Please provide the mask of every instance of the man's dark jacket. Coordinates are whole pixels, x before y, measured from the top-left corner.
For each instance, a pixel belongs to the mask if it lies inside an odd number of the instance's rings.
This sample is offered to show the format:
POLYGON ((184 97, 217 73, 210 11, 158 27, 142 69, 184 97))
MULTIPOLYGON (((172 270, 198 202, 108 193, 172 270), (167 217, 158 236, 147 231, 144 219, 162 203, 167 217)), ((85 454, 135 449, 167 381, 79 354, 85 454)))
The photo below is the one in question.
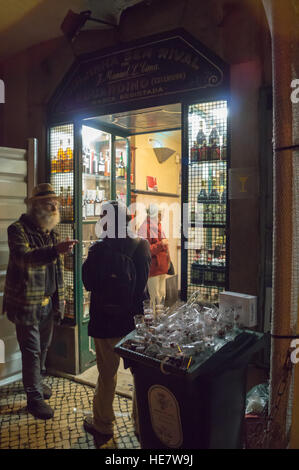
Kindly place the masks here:
POLYGON ((111 338, 124 336, 134 329, 134 315, 143 313, 143 301, 145 297, 145 290, 148 278, 151 260, 151 255, 148 241, 140 238, 136 239, 128 238, 119 239, 103 239, 93 245, 88 252, 88 256, 82 267, 82 279, 86 290, 91 291, 90 314, 90 321, 88 327, 88 335, 95 338, 111 338), (120 314, 118 322, 110 322, 101 309, 101 273, 105 270, 102 262, 103 254, 107 249, 113 249, 126 254, 130 254, 135 249, 134 253, 131 257, 135 265, 136 273, 136 285, 132 308, 130 310, 125 305, 120 314))
POLYGON ((46 270, 48 265, 53 263, 56 283, 56 290, 52 298, 54 312, 62 317, 64 310, 63 258, 62 256, 58 254, 54 245, 58 244, 58 239, 59 235, 53 230, 48 234, 44 233, 41 229, 36 226, 29 215, 23 214, 20 219, 8 227, 9 262, 8 263, 4 292, 3 307, 3 313, 7 313, 8 319, 15 323, 26 325, 32 325, 38 322, 37 316, 42 302, 45 296, 46 282, 46 270))

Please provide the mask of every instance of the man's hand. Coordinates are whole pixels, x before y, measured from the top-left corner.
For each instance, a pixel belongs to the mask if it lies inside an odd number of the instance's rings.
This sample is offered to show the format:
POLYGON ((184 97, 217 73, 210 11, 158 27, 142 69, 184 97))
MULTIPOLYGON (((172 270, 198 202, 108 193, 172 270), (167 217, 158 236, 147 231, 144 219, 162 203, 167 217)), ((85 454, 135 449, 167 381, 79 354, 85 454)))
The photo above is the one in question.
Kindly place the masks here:
POLYGON ((168 245, 168 239, 162 239, 162 244, 164 245, 168 245))
POLYGON ((58 253, 58 254, 62 254, 71 253, 74 246, 74 245, 78 243, 78 240, 71 239, 70 240, 68 236, 67 239, 59 243, 55 246, 58 253))

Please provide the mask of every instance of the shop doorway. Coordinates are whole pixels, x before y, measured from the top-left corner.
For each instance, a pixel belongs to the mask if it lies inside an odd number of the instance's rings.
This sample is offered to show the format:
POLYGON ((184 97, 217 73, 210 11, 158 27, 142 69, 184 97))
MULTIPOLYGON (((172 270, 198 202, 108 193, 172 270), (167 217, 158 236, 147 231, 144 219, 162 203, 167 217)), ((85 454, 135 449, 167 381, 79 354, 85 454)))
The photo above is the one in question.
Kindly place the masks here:
POLYGON ((132 228, 139 234, 150 210, 158 210, 157 217, 161 222, 164 235, 168 240, 170 255, 175 274, 166 275, 166 303, 170 305, 179 298, 181 287, 181 238, 180 233, 181 193, 182 117, 181 104, 172 104, 89 118, 82 121, 82 176, 83 218, 82 232, 84 252, 88 252, 88 247, 97 237, 95 224, 87 223, 90 218, 89 206, 96 214, 102 200, 117 199, 126 203, 134 218, 131 224, 132 228), (92 208, 90 202, 95 200, 99 202, 92 208))

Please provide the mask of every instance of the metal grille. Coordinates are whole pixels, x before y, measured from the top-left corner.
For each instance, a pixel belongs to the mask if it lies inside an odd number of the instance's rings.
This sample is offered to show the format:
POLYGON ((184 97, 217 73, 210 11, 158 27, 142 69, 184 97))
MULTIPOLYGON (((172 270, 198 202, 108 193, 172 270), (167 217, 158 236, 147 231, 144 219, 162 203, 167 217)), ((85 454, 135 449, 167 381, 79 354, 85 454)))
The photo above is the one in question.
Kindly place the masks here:
MULTIPOLYGON (((61 220, 56 229, 58 232, 61 240, 68 238, 74 238, 73 224, 74 216, 74 177, 73 173, 74 169, 73 153, 74 145, 74 141, 73 124, 68 125, 57 126, 50 129, 50 153, 51 175, 50 181, 59 197, 60 203, 60 212, 61 220)), ((65 297, 66 302, 65 309, 65 318, 75 320, 74 287, 74 254, 69 254, 64 256, 64 275, 65 297)))
POLYGON ((200 292, 201 300, 207 302, 218 302, 219 291, 224 290, 226 277, 226 238, 225 231, 226 223, 227 187, 227 101, 217 101, 216 102, 202 103, 189 106, 188 119, 189 162, 188 189, 189 222, 188 237, 188 286, 187 293, 188 297, 196 291, 200 292))
MULTIPOLYGON (((66 301, 65 308, 65 318, 75 319, 74 294, 74 254, 65 254, 64 257, 64 279, 65 301, 66 301)), ((56 230, 59 234, 61 240, 68 238, 73 238, 73 228, 71 224, 59 224, 56 228, 56 230)))
POLYGON ((50 129, 50 153, 51 175, 51 183, 55 189, 56 193, 59 194, 61 218, 61 222, 72 221, 74 217, 73 196, 73 184, 74 180, 73 171, 74 167, 73 154, 74 144, 73 125, 67 125, 57 126, 50 129))

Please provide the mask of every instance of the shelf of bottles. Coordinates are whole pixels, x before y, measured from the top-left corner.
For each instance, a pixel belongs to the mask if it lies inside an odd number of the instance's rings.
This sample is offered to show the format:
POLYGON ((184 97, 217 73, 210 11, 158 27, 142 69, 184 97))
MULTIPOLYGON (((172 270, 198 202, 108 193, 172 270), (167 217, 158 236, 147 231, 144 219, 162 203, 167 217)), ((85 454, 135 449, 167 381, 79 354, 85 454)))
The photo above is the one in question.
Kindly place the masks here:
POLYGON ((227 101, 216 101, 214 102, 202 103, 189 106, 188 118, 189 166, 188 200, 189 204, 188 253, 188 297, 198 290, 204 302, 218 302, 219 292, 225 288, 226 264, 226 231, 227 173, 227 101))
MULTIPOLYGON (((117 199, 121 199, 126 203, 127 191, 126 183, 127 173, 127 162, 126 139, 115 137, 112 142, 112 135, 103 131, 83 125, 82 130, 82 231, 82 248, 83 262, 86 258, 90 247, 98 238, 95 232, 95 226, 100 216, 102 203, 112 197, 111 191, 112 185, 112 145, 115 153, 115 194, 117 199)), ((83 317, 87 318, 89 314, 89 308, 90 294, 83 288, 83 317)))
MULTIPOLYGON (((59 196, 60 206, 60 222, 56 229, 59 232, 61 239, 74 238, 73 224, 74 215, 73 208, 74 178, 73 173, 74 169, 73 152, 73 144, 74 138, 73 125, 69 124, 50 128, 50 164, 51 168, 50 181, 56 192, 59 196)), ((64 272, 65 294, 66 305, 65 306, 65 318, 74 320, 75 316, 74 309, 74 255, 70 254, 64 257, 64 272)))

